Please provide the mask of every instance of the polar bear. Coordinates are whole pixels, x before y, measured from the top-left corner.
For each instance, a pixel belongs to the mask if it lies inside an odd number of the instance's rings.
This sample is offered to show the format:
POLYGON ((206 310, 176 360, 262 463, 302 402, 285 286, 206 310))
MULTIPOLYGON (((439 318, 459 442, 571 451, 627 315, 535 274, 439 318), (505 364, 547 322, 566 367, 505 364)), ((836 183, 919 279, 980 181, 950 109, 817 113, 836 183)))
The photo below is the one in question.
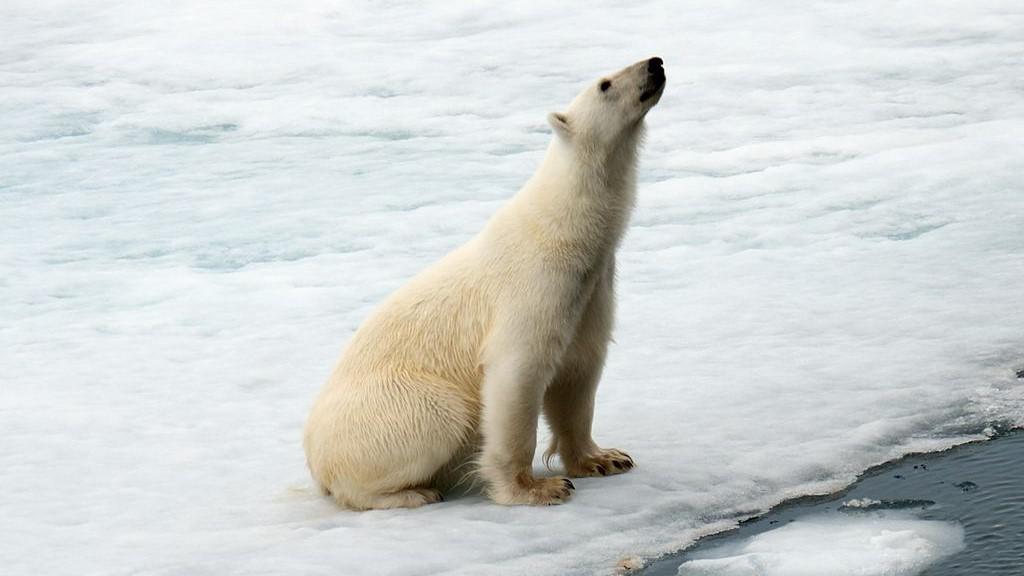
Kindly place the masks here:
POLYGON ((576 488, 567 477, 536 477, 532 471, 539 415, 544 412, 553 436, 547 456, 557 453, 570 477, 601 476, 626 472, 635 464, 623 451, 599 448, 590 435, 595 398, 613 323, 615 255, 634 203, 636 159, 646 113, 660 100, 666 81, 662 59, 651 57, 586 86, 565 111, 547 116, 555 134, 537 172, 475 237, 412 279, 384 302, 355 333, 312 408, 304 433, 305 455, 314 480, 341 505, 356 510, 413 507, 441 500, 442 478, 469 461, 492 501, 502 504, 556 505, 568 499, 576 488))

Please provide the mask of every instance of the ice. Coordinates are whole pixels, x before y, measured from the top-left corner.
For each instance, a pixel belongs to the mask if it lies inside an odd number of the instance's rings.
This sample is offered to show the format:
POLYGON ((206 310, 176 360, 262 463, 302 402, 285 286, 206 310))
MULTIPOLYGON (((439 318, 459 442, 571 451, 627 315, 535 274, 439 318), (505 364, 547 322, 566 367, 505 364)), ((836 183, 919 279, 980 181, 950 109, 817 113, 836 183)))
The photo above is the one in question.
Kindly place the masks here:
POLYGON ((9 0, 0 4, 0 561, 4 574, 540 574, 600 574, 689 544, 790 497, 837 490, 866 468, 912 451, 935 450, 1024 423, 1024 383, 1013 374, 1024 366, 1024 147, 1024 12, 1015 2, 636 2, 625 4, 387 3, 9 0), (598 398, 595 433, 600 444, 629 451, 640 467, 619 477, 578 481, 574 501, 555 508, 502 508, 474 493, 419 510, 356 514, 339 510, 316 493, 305 469, 299 435, 310 404, 347 338, 376 303, 410 276, 475 233, 533 171, 550 136, 544 117, 602 74, 655 54, 665 59, 670 84, 650 118, 637 210, 619 259, 619 311, 615 341, 598 398))
MULTIPOLYGON (((859 499, 853 499, 843 502, 838 508, 839 512, 852 513, 858 513, 866 511, 887 510, 922 509, 935 505, 935 501, 924 499, 901 499, 889 500, 891 499, 880 500, 868 498, 863 498, 859 499)), ((902 478, 900 475, 896 478, 902 478)))
POLYGON ((841 506, 847 508, 863 508, 865 509, 878 507, 884 503, 880 500, 868 498, 861 498, 859 499, 853 499, 843 502, 841 506))
POLYGON ((890 513, 843 519, 821 516, 797 520, 785 526, 753 536, 741 542, 721 546, 699 554, 681 565, 678 572, 679 576, 817 576, 823 574, 834 576, 910 576, 919 573, 938 559, 964 549, 963 529, 956 523, 924 520, 890 513))

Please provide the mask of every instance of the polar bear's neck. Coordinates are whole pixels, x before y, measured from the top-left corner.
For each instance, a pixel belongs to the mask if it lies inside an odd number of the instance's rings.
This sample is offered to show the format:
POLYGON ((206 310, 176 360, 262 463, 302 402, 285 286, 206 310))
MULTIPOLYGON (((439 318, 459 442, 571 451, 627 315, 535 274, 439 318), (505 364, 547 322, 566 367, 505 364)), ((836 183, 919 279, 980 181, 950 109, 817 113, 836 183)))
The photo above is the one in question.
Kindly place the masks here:
POLYGON ((547 241, 562 251, 569 246, 576 247, 574 257, 585 261, 602 257, 616 248, 626 228, 635 201, 637 151, 643 135, 643 125, 639 125, 617 141, 619 146, 609 150, 565 144, 556 137, 550 145, 539 169, 513 201, 522 204, 531 226, 547 241))

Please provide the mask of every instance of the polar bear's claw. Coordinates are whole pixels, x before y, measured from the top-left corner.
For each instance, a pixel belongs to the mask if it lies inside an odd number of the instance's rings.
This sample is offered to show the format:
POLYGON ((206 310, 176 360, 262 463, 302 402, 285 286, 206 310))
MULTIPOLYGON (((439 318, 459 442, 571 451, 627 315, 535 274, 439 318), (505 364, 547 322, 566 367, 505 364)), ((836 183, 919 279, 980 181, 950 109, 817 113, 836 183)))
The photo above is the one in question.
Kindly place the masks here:
POLYGON ((578 477, 607 476, 627 472, 635 466, 633 459, 627 454, 619 450, 613 449, 600 449, 596 453, 579 458, 577 462, 566 465, 571 476, 578 477))

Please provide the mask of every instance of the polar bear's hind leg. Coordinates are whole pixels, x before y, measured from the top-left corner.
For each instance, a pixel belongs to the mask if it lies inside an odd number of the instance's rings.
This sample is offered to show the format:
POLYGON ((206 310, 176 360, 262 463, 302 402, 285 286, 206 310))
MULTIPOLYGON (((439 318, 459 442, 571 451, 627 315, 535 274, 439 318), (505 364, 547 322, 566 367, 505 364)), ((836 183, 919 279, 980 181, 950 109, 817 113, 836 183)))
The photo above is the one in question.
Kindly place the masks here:
POLYGON ((356 510, 418 507, 441 500, 439 476, 472 442, 476 406, 472 400, 458 395, 456 385, 421 377, 412 382, 409 378, 384 378, 356 383, 339 379, 316 404, 307 425, 305 443, 309 467, 317 484, 341 506, 356 510))

